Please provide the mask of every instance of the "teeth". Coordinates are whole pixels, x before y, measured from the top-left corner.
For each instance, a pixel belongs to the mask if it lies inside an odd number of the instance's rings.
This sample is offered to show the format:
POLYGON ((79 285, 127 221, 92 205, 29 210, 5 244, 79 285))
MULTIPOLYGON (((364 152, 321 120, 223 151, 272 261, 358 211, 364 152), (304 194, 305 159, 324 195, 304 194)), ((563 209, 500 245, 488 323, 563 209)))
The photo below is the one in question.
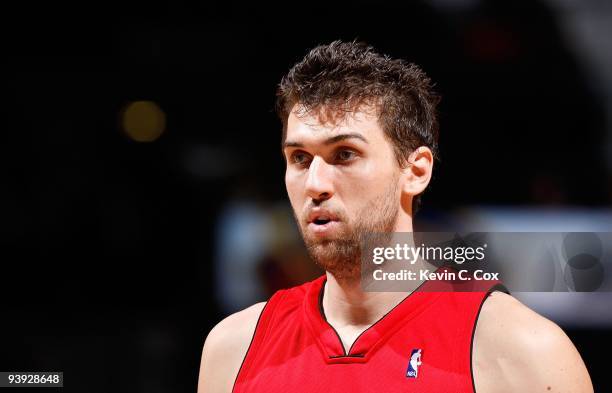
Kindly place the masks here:
POLYGON ((317 218, 317 220, 322 221, 330 220, 329 219, 329 217, 325 216, 321 216, 317 218))

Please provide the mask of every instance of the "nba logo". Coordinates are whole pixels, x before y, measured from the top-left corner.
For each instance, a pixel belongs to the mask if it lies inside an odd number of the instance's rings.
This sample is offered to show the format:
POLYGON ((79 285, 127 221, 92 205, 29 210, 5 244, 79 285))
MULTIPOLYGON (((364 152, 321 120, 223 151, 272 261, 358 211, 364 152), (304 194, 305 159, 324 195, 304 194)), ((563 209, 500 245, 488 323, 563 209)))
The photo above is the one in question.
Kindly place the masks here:
POLYGON ((410 360, 408 366, 407 372, 406 373, 406 377, 411 378, 417 378, 418 376, 418 367, 423 363, 421 362, 422 350, 420 349, 413 349, 411 353, 410 360))

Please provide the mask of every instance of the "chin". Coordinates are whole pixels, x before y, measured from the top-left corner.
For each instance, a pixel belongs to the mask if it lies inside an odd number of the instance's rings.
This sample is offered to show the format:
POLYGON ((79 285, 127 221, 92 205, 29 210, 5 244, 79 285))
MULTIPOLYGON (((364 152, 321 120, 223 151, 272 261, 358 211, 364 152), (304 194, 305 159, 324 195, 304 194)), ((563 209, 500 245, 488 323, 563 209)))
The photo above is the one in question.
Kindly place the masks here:
POLYGON ((360 256, 359 247, 349 241, 329 239, 327 240, 314 242, 307 245, 308 251, 315 262, 323 269, 331 273, 337 278, 351 278, 360 276, 360 256))

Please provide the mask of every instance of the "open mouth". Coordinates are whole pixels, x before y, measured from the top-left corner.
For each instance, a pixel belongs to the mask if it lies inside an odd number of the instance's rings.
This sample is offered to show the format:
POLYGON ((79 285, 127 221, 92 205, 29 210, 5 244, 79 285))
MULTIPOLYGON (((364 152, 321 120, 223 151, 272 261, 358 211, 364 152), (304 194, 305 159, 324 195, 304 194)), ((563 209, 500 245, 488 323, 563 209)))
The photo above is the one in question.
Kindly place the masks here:
POLYGON ((321 217, 313 220, 313 223, 317 225, 324 225, 330 222, 332 220, 326 217, 321 217))
POLYGON ((308 219, 308 227, 310 231, 319 235, 326 235, 337 229, 339 223, 336 215, 329 211, 322 209, 315 209, 309 214, 308 219))

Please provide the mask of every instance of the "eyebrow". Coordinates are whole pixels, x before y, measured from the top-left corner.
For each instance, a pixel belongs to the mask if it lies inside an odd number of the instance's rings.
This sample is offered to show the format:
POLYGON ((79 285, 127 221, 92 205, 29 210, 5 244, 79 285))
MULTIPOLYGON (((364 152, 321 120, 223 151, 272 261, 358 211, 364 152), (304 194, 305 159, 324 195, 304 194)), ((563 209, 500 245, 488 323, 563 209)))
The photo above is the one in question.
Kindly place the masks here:
MULTIPOLYGON (((358 139, 366 143, 368 143, 367 139, 362 135, 358 133, 346 133, 342 134, 339 134, 329 138, 324 141, 324 145, 330 145, 344 140, 351 139, 358 139)), ((301 147, 305 146, 302 143, 294 141, 285 141, 283 144, 283 148, 292 147, 301 147)))

